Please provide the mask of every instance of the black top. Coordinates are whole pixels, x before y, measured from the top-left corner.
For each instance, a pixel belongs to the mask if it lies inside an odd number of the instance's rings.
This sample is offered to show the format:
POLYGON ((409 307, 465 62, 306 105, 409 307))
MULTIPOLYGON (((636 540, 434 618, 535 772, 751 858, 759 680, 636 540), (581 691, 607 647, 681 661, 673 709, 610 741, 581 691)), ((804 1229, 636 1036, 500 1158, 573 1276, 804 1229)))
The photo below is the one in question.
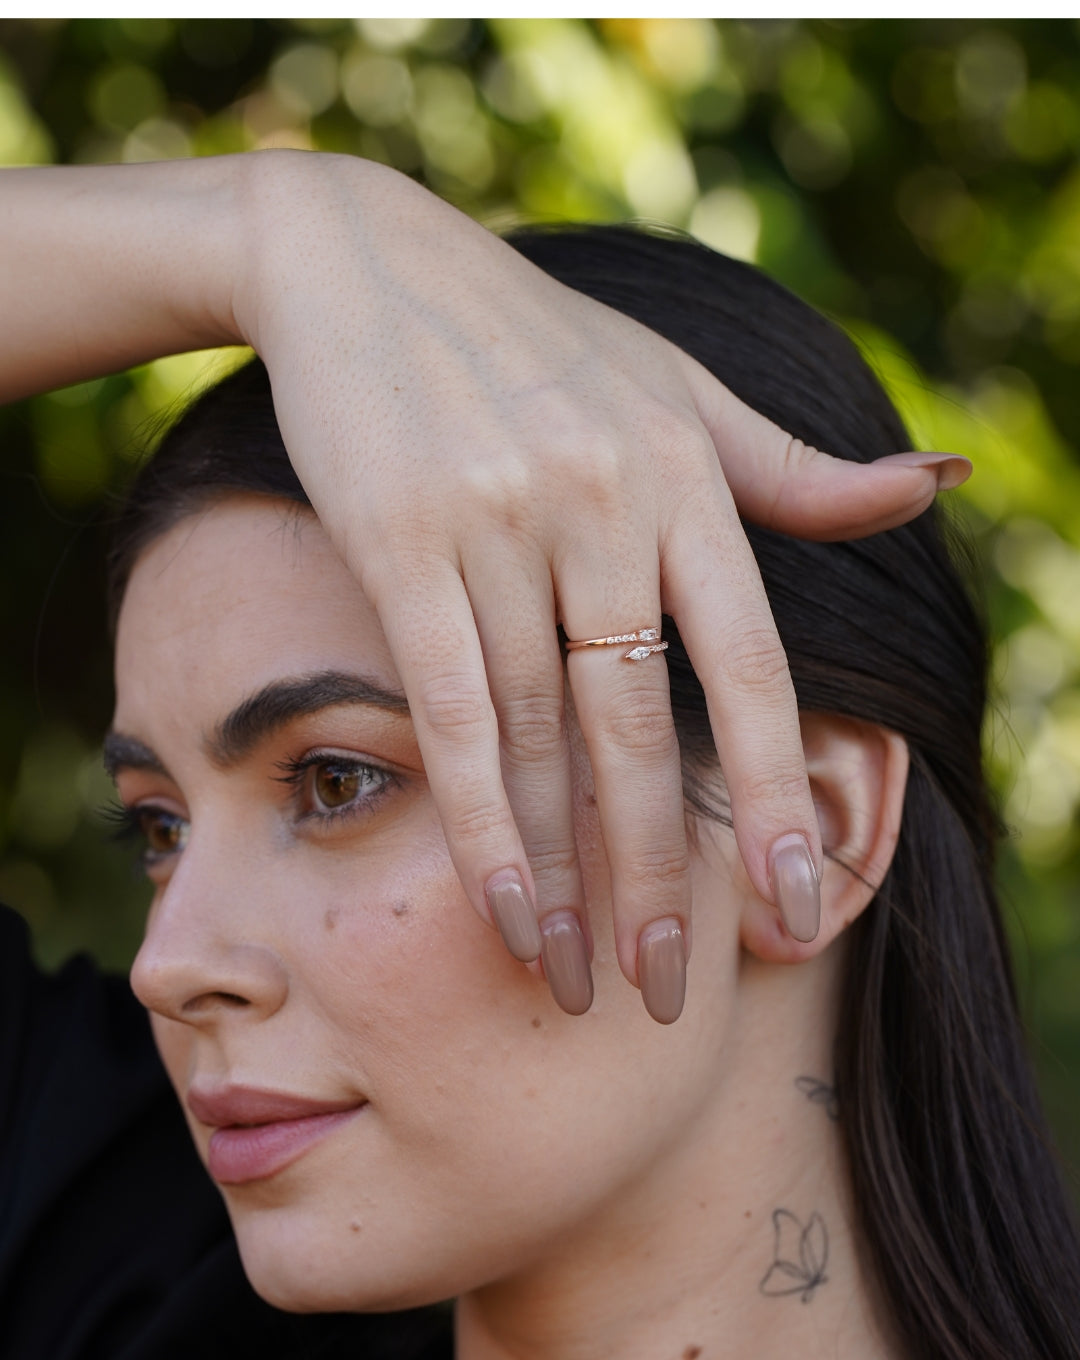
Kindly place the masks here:
POLYGON ((452 1353, 448 1312, 437 1310, 379 1316, 285 1314, 260 1300, 246 1281, 220 1196, 198 1160, 180 1109, 156 1054, 146 1015, 122 978, 102 976, 82 957, 54 976, 43 975, 31 962, 25 923, 7 908, 0 907, 0 1354, 7 1360, 238 1360, 248 1356, 269 1360, 448 1360, 452 1353))

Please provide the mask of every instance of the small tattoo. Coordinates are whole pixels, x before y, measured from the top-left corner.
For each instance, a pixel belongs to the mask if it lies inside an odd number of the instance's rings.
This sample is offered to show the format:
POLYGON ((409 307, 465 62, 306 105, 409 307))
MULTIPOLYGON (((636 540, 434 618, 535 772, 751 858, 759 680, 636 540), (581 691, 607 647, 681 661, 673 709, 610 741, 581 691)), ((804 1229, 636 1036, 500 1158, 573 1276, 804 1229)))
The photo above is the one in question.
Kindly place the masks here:
POLYGON ((824 1107, 826 1115, 830 1120, 838 1121, 840 1117, 839 1097, 837 1088, 811 1076, 801 1076, 795 1079, 795 1086, 810 1102, 824 1107))
POLYGON ((828 1259, 828 1235, 824 1221, 815 1210, 805 1226, 790 1210, 775 1209, 772 1216, 775 1236, 774 1261, 758 1286, 762 1294, 775 1297, 800 1294, 803 1305, 810 1301, 818 1287, 827 1281, 825 1270, 828 1259))

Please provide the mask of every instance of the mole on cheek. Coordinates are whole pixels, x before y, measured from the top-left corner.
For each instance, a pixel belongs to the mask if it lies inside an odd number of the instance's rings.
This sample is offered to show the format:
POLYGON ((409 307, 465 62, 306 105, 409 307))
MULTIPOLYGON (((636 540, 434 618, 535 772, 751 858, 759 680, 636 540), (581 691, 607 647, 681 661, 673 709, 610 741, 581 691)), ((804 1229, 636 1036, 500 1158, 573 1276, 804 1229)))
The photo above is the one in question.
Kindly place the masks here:
POLYGON ((324 916, 324 926, 327 931, 333 931, 336 927, 341 908, 335 906, 327 909, 324 916))
POLYGON ((409 904, 404 901, 399 901, 394 905, 392 909, 394 916, 399 917, 406 915, 409 910, 409 904))

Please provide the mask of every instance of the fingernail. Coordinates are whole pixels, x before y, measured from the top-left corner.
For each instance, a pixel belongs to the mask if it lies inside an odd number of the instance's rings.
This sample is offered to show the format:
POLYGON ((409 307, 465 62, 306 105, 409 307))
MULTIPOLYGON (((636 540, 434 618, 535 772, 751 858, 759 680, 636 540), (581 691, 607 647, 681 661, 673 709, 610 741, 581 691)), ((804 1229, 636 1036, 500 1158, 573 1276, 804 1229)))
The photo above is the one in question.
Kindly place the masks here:
POLYGON ((583 1015, 591 1006, 594 994, 593 982, 585 937, 580 923, 574 912, 562 911, 546 915, 541 928, 542 954, 544 972, 555 1001, 569 1015, 583 1015))
POLYGON ((891 455, 875 460, 875 464, 890 464, 896 466, 932 469, 936 471, 938 491, 943 491, 955 488, 967 480, 973 470, 973 464, 965 457, 949 453, 912 451, 891 455))
POLYGON ((802 835, 794 834, 779 839, 773 847, 770 864, 770 875, 775 903, 788 933, 796 940, 809 943, 816 938, 820 925, 820 885, 808 845, 802 835))
POLYGON ((508 951, 519 961, 531 962, 540 955, 542 941, 535 911, 526 890, 518 877, 516 875, 489 882, 485 891, 486 901, 508 951))
POLYGON ((645 927, 639 935, 638 946, 638 980, 645 1007, 652 1018, 662 1024, 670 1024, 677 1020, 683 1009, 686 981, 686 952, 681 924, 674 918, 664 918, 645 927))

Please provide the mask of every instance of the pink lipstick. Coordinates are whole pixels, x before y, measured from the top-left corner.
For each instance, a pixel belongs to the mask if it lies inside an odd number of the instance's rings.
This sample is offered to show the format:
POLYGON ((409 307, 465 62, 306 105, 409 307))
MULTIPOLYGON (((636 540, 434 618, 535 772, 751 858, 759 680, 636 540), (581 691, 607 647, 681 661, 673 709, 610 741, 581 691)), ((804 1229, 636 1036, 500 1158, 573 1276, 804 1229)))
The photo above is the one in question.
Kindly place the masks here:
POLYGON ((249 1088, 229 1087, 211 1091, 191 1088, 186 1103, 197 1121, 214 1128, 208 1146, 208 1168, 212 1177, 221 1185, 236 1185, 269 1178, 295 1162, 300 1156, 362 1110, 367 1102, 361 1098, 335 1102, 249 1088))

